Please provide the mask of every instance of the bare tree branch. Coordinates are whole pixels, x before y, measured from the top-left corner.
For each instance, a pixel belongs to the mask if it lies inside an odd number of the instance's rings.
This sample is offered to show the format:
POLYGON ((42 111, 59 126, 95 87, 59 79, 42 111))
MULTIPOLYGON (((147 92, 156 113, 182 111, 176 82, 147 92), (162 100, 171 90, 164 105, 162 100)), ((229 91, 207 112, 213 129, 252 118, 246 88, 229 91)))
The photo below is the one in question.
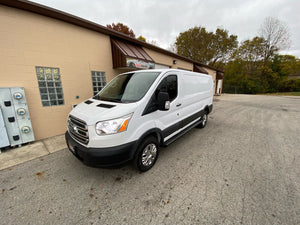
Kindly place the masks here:
POLYGON ((265 62, 276 53, 280 50, 282 50, 287 49, 290 45, 290 35, 288 31, 288 27, 284 23, 277 19, 275 18, 269 17, 267 18, 266 18, 260 29, 259 33, 262 38, 264 38, 265 42, 265 47, 264 60, 265 62))

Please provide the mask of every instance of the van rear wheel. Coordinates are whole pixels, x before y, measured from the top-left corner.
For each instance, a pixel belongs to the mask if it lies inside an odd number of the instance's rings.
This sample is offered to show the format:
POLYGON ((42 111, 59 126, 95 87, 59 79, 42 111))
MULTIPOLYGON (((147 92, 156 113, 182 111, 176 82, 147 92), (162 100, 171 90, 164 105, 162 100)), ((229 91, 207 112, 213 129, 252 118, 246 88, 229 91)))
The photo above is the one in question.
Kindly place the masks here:
POLYGON ((196 127, 200 128, 204 128, 206 126, 208 118, 208 114, 206 110, 200 120, 201 121, 200 124, 196 127))
POLYGON ((135 167, 139 170, 143 172, 144 172, 152 168, 156 161, 159 153, 159 145, 157 140, 154 136, 150 136, 145 139, 144 140, 139 146, 133 161, 135 167))

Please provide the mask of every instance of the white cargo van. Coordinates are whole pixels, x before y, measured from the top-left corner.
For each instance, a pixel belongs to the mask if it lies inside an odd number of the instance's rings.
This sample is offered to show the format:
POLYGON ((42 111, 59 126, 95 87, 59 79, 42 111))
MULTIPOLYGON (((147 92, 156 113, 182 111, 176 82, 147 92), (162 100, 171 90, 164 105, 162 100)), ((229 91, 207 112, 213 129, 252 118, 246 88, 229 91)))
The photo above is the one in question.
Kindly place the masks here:
POLYGON ((159 147, 168 145, 194 127, 202 128, 206 126, 208 115, 212 109, 214 84, 211 76, 199 73, 172 69, 164 70, 146 70, 130 72, 118 75, 110 82, 95 96, 77 105, 70 113, 68 118, 67 131, 65 135, 69 150, 86 165, 102 167, 113 166, 132 161, 139 171, 148 171, 155 163, 159 153, 159 147))

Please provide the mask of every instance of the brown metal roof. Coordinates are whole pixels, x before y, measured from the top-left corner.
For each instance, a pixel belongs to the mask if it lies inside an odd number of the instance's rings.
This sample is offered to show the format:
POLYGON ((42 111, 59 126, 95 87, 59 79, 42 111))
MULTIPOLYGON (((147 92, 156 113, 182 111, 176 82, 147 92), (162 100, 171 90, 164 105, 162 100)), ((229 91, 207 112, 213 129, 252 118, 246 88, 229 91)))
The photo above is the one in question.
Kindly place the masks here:
POLYGON ((195 64, 194 65, 194 71, 197 72, 201 73, 208 74, 208 72, 200 66, 195 64))
POLYGON ((143 50, 141 46, 134 45, 125 41, 118 40, 114 39, 111 39, 112 44, 114 44, 123 54, 126 57, 134 58, 150 62, 154 62, 154 60, 143 50))
POLYGON ((95 31, 101 33, 108 35, 115 38, 120 38, 128 41, 142 46, 163 54, 192 63, 195 63, 202 66, 202 67, 209 68, 213 70, 223 72, 223 71, 201 63, 196 61, 174 53, 169 51, 150 44, 128 36, 124 34, 113 30, 106 27, 87 20, 81 18, 49 7, 39 4, 25 0, 0 0, 0 4, 6 5, 7 6, 16 8, 38 14, 59 20, 95 31))

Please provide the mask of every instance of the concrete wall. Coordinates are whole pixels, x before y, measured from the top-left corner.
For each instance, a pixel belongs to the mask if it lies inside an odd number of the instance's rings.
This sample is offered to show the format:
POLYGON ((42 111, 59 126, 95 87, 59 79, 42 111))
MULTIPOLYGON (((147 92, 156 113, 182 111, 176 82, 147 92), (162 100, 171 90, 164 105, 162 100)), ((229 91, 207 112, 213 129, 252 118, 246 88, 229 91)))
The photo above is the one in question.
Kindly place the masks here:
POLYGON ((0 87, 24 87, 34 132, 37 140, 61 134, 65 132, 67 115, 71 109, 71 105, 78 103, 92 96, 93 94, 91 75, 91 71, 93 70, 106 72, 106 78, 108 82, 118 73, 112 69, 112 63, 111 48, 109 36, 95 32, 57 20, 20 10, 0 5, 0 87), (35 69, 36 66, 51 67, 56 67, 60 69, 65 105, 59 106, 43 107, 41 101, 35 69), (79 99, 75 98, 79 95, 79 99))
POLYGON ((214 85, 215 88, 216 86, 216 71, 205 67, 204 68, 208 73, 210 75, 213 77, 214 85))

